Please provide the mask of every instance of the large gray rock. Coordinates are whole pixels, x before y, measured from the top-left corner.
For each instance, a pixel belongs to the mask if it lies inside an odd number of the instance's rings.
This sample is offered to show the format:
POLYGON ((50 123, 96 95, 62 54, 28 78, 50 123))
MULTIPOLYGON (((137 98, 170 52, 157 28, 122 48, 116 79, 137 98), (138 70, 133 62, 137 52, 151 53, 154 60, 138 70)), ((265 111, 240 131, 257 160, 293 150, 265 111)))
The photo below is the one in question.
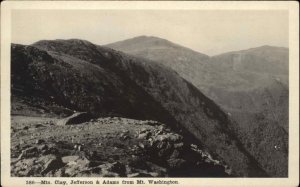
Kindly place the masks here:
POLYGON ((69 157, 68 159, 64 158, 64 162, 67 162, 69 159, 69 161, 66 166, 65 173, 67 175, 72 177, 73 176, 77 176, 77 174, 84 170, 87 170, 89 168, 90 162, 86 157, 77 158, 77 160, 74 156, 74 158, 69 157))
POLYGON ((55 156, 57 155, 47 155, 43 156, 37 161, 43 165, 43 169, 41 173, 42 174, 46 174, 51 171, 55 171, 64 166, 64 164, 61 159, 62 158, 55 156))
POLYGON ((62 157, 62 162, 68 164, 66 163, 77 161, 75 160, 79 159, 79 156, 75 155, 71 156, 66 156, 62 157))
POLYGON ((13 165, 12 167, 12 171, 13 175, 20 176, 28 176, 26 177, 33 176, 45 176, 47 173, 56 171, 63 167, 64 167, 64 165, 61 160, 61 158, 56 156, 57 155, 48 154, 50 155, 45 155, 38 158, 37 157, 29 158, 24 158, 20 160, 13 165))
POLYGON ((125 165, 121 164, 123 163, 117 162, 113 162, 115 163, 108 163, 101 165, 100 164, 100 168, 102 168, 102 172, 107 171, 112 173, 116 173, 120 176, 124 176, 126 171, 126 169, 125 165))
POLYGON ((36 158, 28 158, 30 159, 25 159, 19 160, 16 164, 12 166, 12 175, 15 176, 21 177, 34 175, 36 170, 39 170, 39 168, 37 168, 35 164, 36 158))
POLYGON ((66 118, 60 119, 62 120, 57 121, 57 125, 63 126, 64 125, 76 124, 83 123, 89 121, 92 117, 89 113, 85 112, 78 112, 66 118))
POLYGON ((26 149, 22 151, 23 152, 19 155, 18 159, 28 158, 33 157, 38 155, 38 149, 35 147, 30 147, 26 149))

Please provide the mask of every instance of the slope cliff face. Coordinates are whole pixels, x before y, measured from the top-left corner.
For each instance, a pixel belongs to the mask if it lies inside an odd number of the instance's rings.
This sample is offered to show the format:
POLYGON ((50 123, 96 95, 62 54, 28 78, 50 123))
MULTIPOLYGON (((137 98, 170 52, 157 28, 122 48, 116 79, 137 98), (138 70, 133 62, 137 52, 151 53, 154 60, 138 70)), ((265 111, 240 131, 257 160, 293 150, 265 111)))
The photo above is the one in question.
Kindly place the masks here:
POLYGON ((215 102, 237 122, 236 126, 232 127, 246 148, 258 161, 271 176, 277 176, 282 177, 287 176, 288 172, 288 83, 288 48, 265 46, 240 51, 232 52, 210 57, 178 45, 156 37, 145 37, 143 36, 114 43, 106 46, 143 58, 153 60, 173 69, 181 76, 190 82, 215 102))
POLYGON ((187 141, 199 143, 213 155, 228 164, 232 170, 234 176, 242 176, 261 177, 267 175, 257 162, 246 150, 232 131, 233 123, 228 117, 216 104, 205 96, 195 87, 182 78, 175 72, 166 67, 152 61, 136 58, 108 48, 97 46, 86 41, 78 40, 56 40, 54 41, 40 41, 30 46, 12 45, 12 95, 16 98, 25 98, 29 100, 33 97, 38 98, 45 103, 50 101, 70 110, 85 111, 89 112, 96 116, 119 116, 137 119, 147 119, 156 120, 166 124, 171 128, 185 137, 187 141))
MULTIPOLYGON (((122 114, 136 119, 147 118, 148 114, 157 120, 168 121, 168 119, 160 119, 166 113, 146 92, 130 81, 126 81, 114 72, 89 62, 71 56, 54 53, 51 55, 44 51, 31 46, 26 46, 14 45, 12 48, 13 52, 12 61, 12 70, 13 94, 18 94, 21 96, 34 97, 48 103, 52 101, 71 110, 83 111, 87 111, 95 115, 108 115, 112 113, 117 116, 122 114), (140 110, 141 107, 145 110, 140 110)), ((99 61, 106 60, 104 57, 99 56, 99 61)), ((74 50, 74 53, 80 54, 78 51, 74 50)))

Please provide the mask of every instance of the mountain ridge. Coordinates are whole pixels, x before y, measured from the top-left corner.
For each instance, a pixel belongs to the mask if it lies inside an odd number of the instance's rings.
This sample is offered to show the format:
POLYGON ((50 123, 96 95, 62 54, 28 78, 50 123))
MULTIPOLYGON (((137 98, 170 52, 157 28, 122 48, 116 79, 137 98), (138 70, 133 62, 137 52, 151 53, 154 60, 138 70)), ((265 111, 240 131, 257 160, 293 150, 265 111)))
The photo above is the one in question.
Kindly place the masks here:
POLYGON ((165 44, 172 44, 173 46, 182 47, 193 51, 209 57, 212 57, 226 54, 231 53, 241 52, 254 50, 257 49, 279 49, 288 50, 289 48, 287 47, 270 45, 266 44, 247 48, 244 49, 227 51, 220 53, 212 55, 208 55, 200 51, 190 48, 186 46, 183 46, 179 44, 177 44, 171 41, 160 37, 149 35, 139 35, 141 36, 136 36, 132 38, 124 39, 117 41, 104 44, 100 46, 107 46, 113 48, 115 48, 118 44, 122 43, 131 42, 140 42, 144 40, 151 40, 151 39, 155 41, 160 40, 165 41, 165 44))

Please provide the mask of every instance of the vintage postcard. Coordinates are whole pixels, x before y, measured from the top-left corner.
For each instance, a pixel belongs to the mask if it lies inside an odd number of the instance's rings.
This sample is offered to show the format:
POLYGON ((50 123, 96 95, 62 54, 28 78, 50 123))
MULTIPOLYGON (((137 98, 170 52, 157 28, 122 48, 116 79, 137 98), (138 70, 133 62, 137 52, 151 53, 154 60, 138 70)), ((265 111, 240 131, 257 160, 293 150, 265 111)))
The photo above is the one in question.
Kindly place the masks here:
POLYGON ((295 2, 265 2, 229 1, 223 2, 165 1, 10 1, 1 4, 1 185, 5 187, 34 186, 56 187, 63 186, 251 186, 298 186, 299 180, 299 4, 295 2))

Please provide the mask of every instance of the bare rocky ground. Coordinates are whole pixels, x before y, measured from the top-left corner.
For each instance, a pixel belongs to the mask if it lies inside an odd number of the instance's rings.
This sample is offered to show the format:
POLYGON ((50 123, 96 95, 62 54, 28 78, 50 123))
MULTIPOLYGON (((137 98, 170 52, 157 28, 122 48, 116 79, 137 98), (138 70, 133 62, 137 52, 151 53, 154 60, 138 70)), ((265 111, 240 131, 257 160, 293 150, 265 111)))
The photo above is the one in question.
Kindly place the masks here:
POLYGON ((155 121, 144 121, 115 117, 111 117, 92 119, 86 122, 78 124, 62 125, 57 125, 61 119, 55 118, 19 116, 12 116, 11 135, 11 175, 21 177, 39 176, 58 177, 168 177, 223 177, 230 176, 230 170, 225 164, 213 159, 207 152, 199 149, 197 145, 186 143, 182 136, 173 132, 164 125, 155 121))

